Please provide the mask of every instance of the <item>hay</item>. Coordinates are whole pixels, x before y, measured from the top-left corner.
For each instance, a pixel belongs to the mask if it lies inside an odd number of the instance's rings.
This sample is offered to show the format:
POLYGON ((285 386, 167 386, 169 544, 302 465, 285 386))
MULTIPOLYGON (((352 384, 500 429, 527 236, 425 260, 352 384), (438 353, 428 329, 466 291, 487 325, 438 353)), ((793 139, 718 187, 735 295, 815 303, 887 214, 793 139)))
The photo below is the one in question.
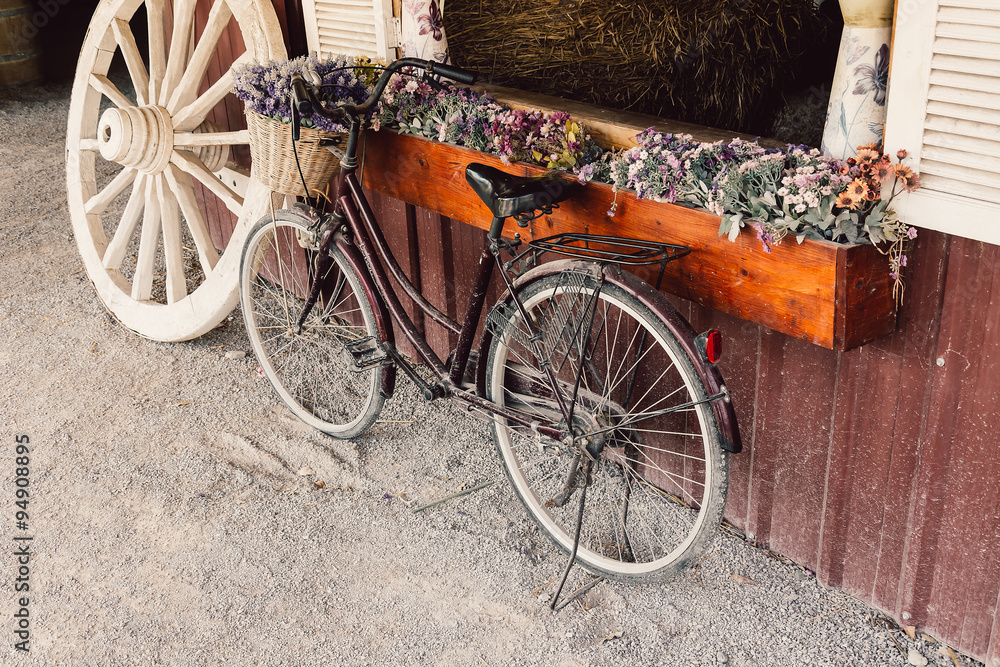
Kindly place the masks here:
POLYGON ((781 104, 780 89, 790 83, 810 46, 821 43, 828 22, 819 17, 811 0, 744 0, 737 2, 709 0, 448 0, 444 19, 454 62, 478 70, 494 83, 572 98, 590 103, 740 131, 765 132, 781 104))

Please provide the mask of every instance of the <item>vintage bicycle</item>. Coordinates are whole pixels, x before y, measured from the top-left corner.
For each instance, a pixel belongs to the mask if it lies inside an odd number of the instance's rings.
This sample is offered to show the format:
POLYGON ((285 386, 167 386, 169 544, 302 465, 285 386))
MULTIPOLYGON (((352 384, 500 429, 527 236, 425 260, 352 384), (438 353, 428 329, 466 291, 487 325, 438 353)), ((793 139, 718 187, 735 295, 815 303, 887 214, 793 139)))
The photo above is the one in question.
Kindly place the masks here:
POLYGON ((385 67, 367 102, 322 110, 313 84, 293 74, 293 133, 297 114, 314 109, 349 126, 331 212, 323 212, 312 199, 266 216, 251 230, 242 253, 239 291, 246 328, 261 368, 284 403, 307 424, 338 439, 358 436, 375 421, 386 399, 393 395, 399 369, 420 387, 427 400, 452 399, 488 416, 501 460, 516 493, 540 528, 571 558, 597 574, 624 579, 668 578, 700 556, 721 520, 727 492, 729 454, 742 446, 731 400, 718 367, 722 337, 714 330, 700 335, 657 290, 625 270, 638 265, 664 265, 690 252, 680 246, 582 234, 564 234, 523 243, 519 233, 503 235, 509 219, 522 226, 539 213, 550 214, 580 186, 557 175, 523 178, 475 162, 466 166, 466 180, 493 213, 463 323, 455 322, 420 294, 397 263, 358 180, 358 146, 367 113, 375 106, 394 73, 446 78, 472 85, 475 74, 455 67, 406 57, 385 67), (457 347, 441 361, 409 317, 389 275, 417 308, 457 336, 457 347), (498 274, 506 290, 488 312, 478 346, 474 342, 493 273, 498 274), (394 323, 433 377, 429 381, 395 346, 394 323))

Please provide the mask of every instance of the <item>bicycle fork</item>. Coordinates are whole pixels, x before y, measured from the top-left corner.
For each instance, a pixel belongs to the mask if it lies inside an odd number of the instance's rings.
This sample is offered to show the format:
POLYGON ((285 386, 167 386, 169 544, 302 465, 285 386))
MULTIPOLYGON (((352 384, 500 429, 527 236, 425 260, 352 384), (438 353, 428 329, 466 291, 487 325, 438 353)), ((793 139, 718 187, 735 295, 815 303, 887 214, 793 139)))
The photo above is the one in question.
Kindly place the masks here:
POLYGON ((301 334, 304 324, 316 303, 324 283, 323 279, 333 264, 333 259, 330 254, 333 237, 333 226, 327 226, 323 233, 315 259, 314 266, 310 267, 313 273, 309 282, 311 286, 307 298, 297 322, 295 331, 296 335, 301 334))

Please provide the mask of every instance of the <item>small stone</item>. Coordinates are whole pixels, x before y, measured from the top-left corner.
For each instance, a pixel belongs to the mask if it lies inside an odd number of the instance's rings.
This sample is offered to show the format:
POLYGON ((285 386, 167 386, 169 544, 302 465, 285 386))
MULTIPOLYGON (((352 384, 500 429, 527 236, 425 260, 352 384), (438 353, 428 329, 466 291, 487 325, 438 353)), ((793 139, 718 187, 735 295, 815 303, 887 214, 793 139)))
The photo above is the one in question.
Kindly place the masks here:
POLYGON ((237 360, 245 358, 248 354, 244 351, 238 350, 232 350, 225 353, 225 357, 230 360, 237 360))
POLYGON ((908 664, 918 667, 925 667, 928 663, 927 657, 925 657, 915 649, 911 648, 908 652, 907 660, 908 664))
POLYGON ((314 474, 314 470, 307 466, 302 466, 299 470, 297 474, 300 476, 310 476, 314 474))
POLYGON ((717 654, 716 659, 717 663, 723 664, 728 663, 729 659, 727 655, 724 652, 720 651, 717 654))

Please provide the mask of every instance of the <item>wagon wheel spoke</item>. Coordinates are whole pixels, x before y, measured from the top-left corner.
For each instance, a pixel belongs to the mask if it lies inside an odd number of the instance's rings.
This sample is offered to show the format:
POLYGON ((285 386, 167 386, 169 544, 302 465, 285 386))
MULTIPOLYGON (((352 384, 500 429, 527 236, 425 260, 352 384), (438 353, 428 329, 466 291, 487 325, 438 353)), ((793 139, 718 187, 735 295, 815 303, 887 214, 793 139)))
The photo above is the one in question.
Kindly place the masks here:
POLYGON ((218 253, 214 247, 209 230, 195 196, 194 189, 189 176, 172 163, 164 172, 169 188, 178 202, 197 249, 200 262, 206 271, 214 269, 219 259, 218 253))
POLYGON ((109 80, 106 76, 97 74, 90 74, 90 83, 93 88, 105 96, 119 108, 131 107, 135 106, 117 87, 114 83, 109 80))
POLYGON ((133 169, 126 167, 120 171, 114 179, 97 194, 86 201, 84 209, 87 214, 98 214, 103 212, 115 198, 117 198, 132 181, 136 178, 137 172, 133 169))
POLYGON ((213 193, 236 215, 242 214, 244 199, 213 175, 203 162, 188 151, 174 151, 170 161, 192 176, 213 193))
POLYGON ((138 104, 143 106, 147 103, 149 88, 149 76, 130 26, 127 21, 116 17, 112 22, 112 28, 116 42, 123 56, 133 84, 138 104))
POLYGON ((187 292, 182 241, 180 212, 178 204, 170 191, 169 187, 165 187, 163 175, 156 177, 157 189, 157 195, 161 209, 164 256, 164 260, 166 271, 166 291, 167 303, 174 303, 183 299, 187 292))
POLYGON ((170 44, 170 51, 164 78, 164 90, 171 91, 176 90, 189 54, 189 44, 192 39, 196 0, 175 0, 174 21, 170 44))
POLYGON ((132 298, 137 301, 144 301, 150 299, 152 291, 154 264, 160 229, 160 206, 155 186, 155 179, 149 177, 146 181, 145 194, 146 204, 143 216, 142 228, 135 272, 132 287, 132 298))
POLYGON ((149 99, 162 104, 161 83, 164 78, 166 63, 166 51, 164 21, 164 5, 163 0, 146 0, 147 17, 149 41, 149 99))
POLYGON ((105 268, 117 270, 121 268, 129 244, 137 228, 145 206, 145 175, 140 173, 133 183, 133 189, 113 237, 106 250, 102 259, 105 268))
MULTIPOLYGON (((223 73, 221 77, 206 91, 174 114, 176 129, 185 130, 198 126, 215 106, 225 98, 232 88, 234 81, 231 69, 223 73)), ((243 55, 234 62, 234 66, 240 65, 249 60, 243 55)))
POLYGON ((165 105, 169 112, 174 113, 183 106, 191 102, 195 97, 199 82, 203 79, 211 58, 214 54, 221 36, 232 15, 229 5, 223 0, 215 0, 209 15, 204 31, 187 64, 184 74, 165 105))
POLYGON ((203 146, 249 144, 249 130, 239 130, 241 131, 223 132, 207 132, 203 133, 185 132, 179 132, 175 134, 174 141, 174 145, 178 147, 192 147, 203 146))

